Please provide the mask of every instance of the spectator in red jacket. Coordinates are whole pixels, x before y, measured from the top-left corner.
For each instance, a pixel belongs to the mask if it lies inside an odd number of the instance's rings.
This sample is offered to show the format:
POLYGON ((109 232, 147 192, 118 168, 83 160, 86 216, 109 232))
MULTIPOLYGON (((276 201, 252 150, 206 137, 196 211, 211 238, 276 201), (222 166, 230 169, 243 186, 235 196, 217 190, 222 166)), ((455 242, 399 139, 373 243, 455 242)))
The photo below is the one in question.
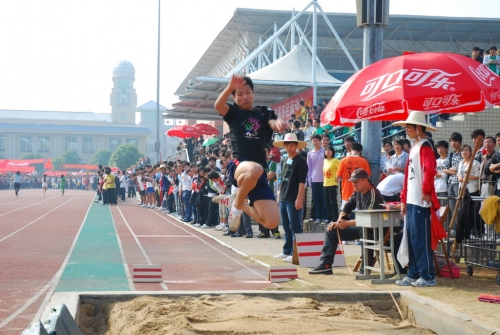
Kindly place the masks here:
POLYGON ((426 123, 425 114, 421 112, 412 111, 407 120, 393 123, 393 126, 401 126, 406 127, 407 136, 414 141, 405 170, 405 183, 401 194, 402 212, 406 219, 405 223, 408 236, 409 268, 407 276, 402 280, 395 282, 401 286, 427 287, 436 285, 433 263, 433 251, 431 245, 431 213, 440 207, 434 187, 434 177, 436 173, 436 161, 432 145, 426 140, 425 131, 438 131, 433 126, 426 123))

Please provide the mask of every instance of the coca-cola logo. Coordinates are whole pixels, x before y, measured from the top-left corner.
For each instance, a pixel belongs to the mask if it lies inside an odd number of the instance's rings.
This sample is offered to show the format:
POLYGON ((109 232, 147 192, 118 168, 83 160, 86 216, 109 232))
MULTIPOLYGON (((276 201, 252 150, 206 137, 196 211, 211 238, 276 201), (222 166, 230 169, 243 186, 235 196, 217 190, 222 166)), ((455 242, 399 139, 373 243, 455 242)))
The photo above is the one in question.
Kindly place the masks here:
POLYGON ((408 86, 417 87, 429 87, 433 89, 441 89, 453 91, 455 90, 454 83, 456 82, 449 79, 460 75, 462 73, 448 73, 439 69, 422 69, 414 68, 410 70, 406 69, 402 69, 395 72, 383 75, 367 81, 365 86, 361 92, 360 97, 362 97, 361 101, 368 101, 388 92, 401 88, 402 88, 402 81, 408 86))
POLYGON ((500 101, 500 89, 496 91, 492 91, 490 94, 490 98, 491 102, 500 101))
POLYGON ((469 66, 469 68, 473 75, 486 86, 491 86, 494 80, 495 80, 499 77, 497 75, 493 73, 490 69, 482 64, 480 64, 477 67, 469 66))
POLYGON ((323 113, 323 119, 324 123, 330 123, 330 122, 335 120, 335 115, 333 111, 332 110, 328 110, 323 113))
POLYGON ((451 95, 447 95, 440 97, 430 97, 425 99, 423 105, 423 109, 426 110, 433 110, 442 108, 450 106, 456 106, 460 105, 460 101, 459 99, 462 95, 461 93, 460 95, 454 94, 449 94, 451 95))
POLYGON ((385 106, 381 103, 377 103, 370 106, 358 108, 356 115, 358 119, 366 118, 370 118, 376 114, 380 114, 386 112, 385 106))

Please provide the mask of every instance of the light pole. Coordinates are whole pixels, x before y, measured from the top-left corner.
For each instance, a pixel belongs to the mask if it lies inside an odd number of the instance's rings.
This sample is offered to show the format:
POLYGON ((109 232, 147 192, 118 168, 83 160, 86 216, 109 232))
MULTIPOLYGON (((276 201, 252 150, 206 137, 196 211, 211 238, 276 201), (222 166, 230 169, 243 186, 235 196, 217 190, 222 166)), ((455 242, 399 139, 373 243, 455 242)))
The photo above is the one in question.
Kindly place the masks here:
POLYGON ((160 115, 160 101, 159 103, 160 97, 159 98, 160 92, 160 15, 161 11, 160 10, 160 6, 161 0, 158 0, 158 32, 157 55, 157 86, 156 109, 156 138, 155 143, 156 161, 160 164, 160 137, 159 133, 160 115))
MULTIPOLYGON (((382 59, 383 47, 383 28, 388 25, 389 4, 389 0, 357 0, 357 26, 363 29, 364 36, 363 41, 363 68, 377 61, 382 59)), ((371 180, 375 185, 378 184, 379 177, 381 146, 381 130, 382 132, 381 122, 377 122, 363 121, 361 128, 361 143, 363 146, 363 156, 369 161, 371 172, 371 180)))

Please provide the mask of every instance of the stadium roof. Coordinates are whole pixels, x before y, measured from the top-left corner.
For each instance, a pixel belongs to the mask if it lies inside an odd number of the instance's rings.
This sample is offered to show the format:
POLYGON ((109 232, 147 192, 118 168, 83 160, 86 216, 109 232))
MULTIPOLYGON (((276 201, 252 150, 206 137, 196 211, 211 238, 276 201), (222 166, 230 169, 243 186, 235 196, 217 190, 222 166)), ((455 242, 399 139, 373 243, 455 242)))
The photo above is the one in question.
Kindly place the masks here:
MULTIPOLYGON (((293 11, 248 9, 237 8, 232 17, 194 67, 178 87, 175 93, 181 101, 175 104, 173 110, 166 117, 207 119, 220 118, 213 109, 213 103, 224 86, 224 81, 206 83, 201 79, 212 78, 224 78, 233 68, 262 43, 274 34, 275 24, 278 29, 291 19, 293 11)), ((404 51, 431 52, 449 52, 469 54, 473 46, 478 46, 483 49, 500 42, 500 20, 496 18, 466 18, 399 15, 389 15, 389 26, 384 28, 383 58, 401 55, 404 51)), ((347 79, 355 70, 322 16, 318 14, 317 37, 317 56, 328 73, 341 81, 347 79)), ((352 13, 325 13, 358 67, 362 68, 363 38, 363 30, 357 27, 356 15, 352 13)), ((281 101, 297 93, 297 89, 286 89, 268 86, 259 93, 256 88, 255 97, 263 101, 256 101, 256 105, 281 101)), ((300 29, 308 40, 312 36, 312 12, 307 12, 297 19, 296 36, 295 44, 299 44, 300 29)), ((291 51, 291 29, 279 36, 279 49, 284 55, 291 51)), ((332 88, 322 92, 318 89, 318 99, 331 97, 336 90, 332 88)), ((267 51, 267 60, 272 58, 272 46, 267 51)), ((248 73, 259 70, 255 62, 248 73)), ((268 64, 264 58, 263 67, 268 64)))

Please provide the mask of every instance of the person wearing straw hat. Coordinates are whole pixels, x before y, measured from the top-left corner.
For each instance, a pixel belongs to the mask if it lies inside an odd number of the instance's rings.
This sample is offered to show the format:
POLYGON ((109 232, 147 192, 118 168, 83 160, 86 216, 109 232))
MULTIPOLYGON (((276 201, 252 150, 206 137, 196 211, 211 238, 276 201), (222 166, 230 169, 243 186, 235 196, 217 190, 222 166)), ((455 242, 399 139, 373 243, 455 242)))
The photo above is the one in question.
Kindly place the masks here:
POLYGON ((304 202, 305 187, 308 171, 308 167, 307 163, 302 157, 298 155, 298 149, 302 149, 306 147, 307 143, 303 141, 299 141, 295 133, 289 133, 285 135, 283 140, 274 142, 274 145, 279 148, 285 148, 288 155, 287 159, 282 161, 282 175, 279 194, 279 211, 284 231, 285 230, 283 250, 281 254, 274 256, 276 258, 281 258, 286 262, 292 262, 293 254, 293 242, 296 234, 302 233, 302 210, 304 202))
POLYGON ((436 286, 434 275, 433 258, 434 252, 431 246, 431 220, 432 212, 438 210, 440 206, 435 190, 434 179, 436 172, 436 161, 432 145, 426 140, 425 131, 438 131, 435 127, 427 123, 423 112, 411 111, 406 121, 395 122, 391 125, 406 127, 406 135, 414 142, 406 165, 404 186, 401 193, 402 213, 405 218, 405 227, 408 238, 408 253, 409 267, 407 276, 402 280, 396 281, 397 285, 404 286, 423 287, 436 286))
POLYGON ((223 202, 231 208, 228 217, 228 224, 231 231, 238 231, 242 211, 267 228, 272 229, 276 228, 280 220, 274 193, 268 186, 265 170, 267 165, 264 148, 266 144, 270 142, 274 131, 281 132, 285 130, 287 126, 285 121, 276 117, 274 111, 264 106, 254 107, 253 81, 249 78, 238 75, 233 75, 225 89, 221 93, 215 102, 214 109, 218 111, 228 125, 230 130, 232 154, 233 159, 228 165, 228 179, 239 191, 234 195, 222 195, 212 198, 216 202, 223 202), (226 102, 231 95, 234 100, 234 104, 230 105, 226 102), (247 196, 250 203, 245 203, 247 196))

